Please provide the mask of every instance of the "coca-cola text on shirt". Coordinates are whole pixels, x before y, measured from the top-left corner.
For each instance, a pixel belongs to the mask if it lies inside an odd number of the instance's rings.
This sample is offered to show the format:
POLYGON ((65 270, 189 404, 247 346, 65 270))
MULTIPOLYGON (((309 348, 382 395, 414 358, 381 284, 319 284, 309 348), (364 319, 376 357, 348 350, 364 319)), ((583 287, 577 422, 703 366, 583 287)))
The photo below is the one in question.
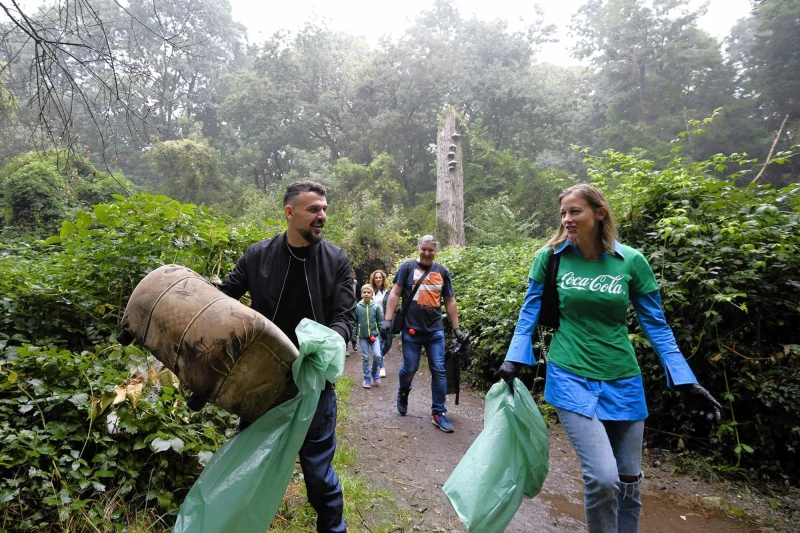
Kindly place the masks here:
POLYGON ((576 276, 574 272, 568 272, 561 277, 560 288, 567 290, 573 289, 576 290, 588 290, 594 292, 598 292, 612 294, 622 294, 623 289, 620 283, 624 276, 599 275, 593 278, 576 276))

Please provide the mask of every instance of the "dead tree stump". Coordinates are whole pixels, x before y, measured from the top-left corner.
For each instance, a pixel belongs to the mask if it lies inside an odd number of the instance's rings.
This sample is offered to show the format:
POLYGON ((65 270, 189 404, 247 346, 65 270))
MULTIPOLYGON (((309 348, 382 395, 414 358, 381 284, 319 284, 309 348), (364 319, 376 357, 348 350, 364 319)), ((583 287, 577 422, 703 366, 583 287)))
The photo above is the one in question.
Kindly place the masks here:
POLYGON ((436 235, 441 246, 465 246, 464 219, 463 186, 463 166, 462 161, 461 138, 456 129, 456 121, 455 112, 452 107, 446 118, 443 130, 438 133, 436 157, 437 165, 436 216, 436 235))

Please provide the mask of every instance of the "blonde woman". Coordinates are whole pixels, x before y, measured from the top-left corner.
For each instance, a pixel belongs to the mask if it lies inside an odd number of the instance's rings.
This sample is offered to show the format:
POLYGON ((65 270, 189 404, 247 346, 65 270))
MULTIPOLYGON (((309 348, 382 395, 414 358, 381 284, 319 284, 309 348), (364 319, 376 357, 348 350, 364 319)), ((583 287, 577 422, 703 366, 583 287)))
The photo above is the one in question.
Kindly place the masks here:
POLYGON ((547 289, 549 295, 556 290, 555 310, 558 317, 558 325, 549 349, 544 400, 554 406, 582 466, 586 523, 589 533, 633 533, 637 532, 641 505, 641 462, 644 422, 648 415, 640 369, 628 335, 626 314, 632 303, 640 324, 665 368, 668 387, 680 390, 685 396, 690 408, 710 420, 719 420, 721 406, 697 381, 679 349, 662 311, 658 283, 645 257, 638 251, 617 241, 615 220, 604 194, 594 186, 583 184, 565 189, 559 197, 561 228, 536 257, 529 275, 529 287, 509 349, 497 375, 512 385, 520 365, 536 365, 532 350, 532 336, 536 325, 542 316, 547 267, 551 257, 558 261, 554 282, 547 289))
MULTIPOLYGON (((385 314, 386 304, 391 288, 388 283, 386 273, 382 270, 376 270, 370 274, 369 283, 373 290, 373 300, 377 305, 381 307, 381 311, 385 314)), ((382 335, 379 335, 381 352, 382 356, 379 362, 379 377, 386 377, 385 364, 385 349, 387 349, 392 345, 385 342, 382 335)))

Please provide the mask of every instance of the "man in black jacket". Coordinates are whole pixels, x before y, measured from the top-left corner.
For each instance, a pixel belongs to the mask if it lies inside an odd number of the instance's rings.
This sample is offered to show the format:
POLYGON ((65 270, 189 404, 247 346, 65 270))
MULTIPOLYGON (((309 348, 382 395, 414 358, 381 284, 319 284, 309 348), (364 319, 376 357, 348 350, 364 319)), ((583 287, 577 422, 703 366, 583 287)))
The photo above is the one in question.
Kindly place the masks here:
MULTIPOLYGON (((219 287, 222 292, 237 299, 249 290, 252 298, 251 307, 276 324, 297 346, 296 327, 304 317, 327 326, 340 334, 347 344, 354 325, 353 313, 356 303, 352 287, 350 260, 341 249, 322 239, 322 229, 325 223, 327 210, 326 189, 320 184, 310 181, 300 181, 289 185, 284 196, 284 209, 288 224, 287 232, 250 246, 238 261, 234 270, 219 287)), ((321 394, 315 415, 299 454, 309 501, 318 514, 317 531, 322 532, 345 532, 342 491, 332 464, 336 443, 335 431, 337 412, 335 392, 332 383, 327 383, 321 394)))

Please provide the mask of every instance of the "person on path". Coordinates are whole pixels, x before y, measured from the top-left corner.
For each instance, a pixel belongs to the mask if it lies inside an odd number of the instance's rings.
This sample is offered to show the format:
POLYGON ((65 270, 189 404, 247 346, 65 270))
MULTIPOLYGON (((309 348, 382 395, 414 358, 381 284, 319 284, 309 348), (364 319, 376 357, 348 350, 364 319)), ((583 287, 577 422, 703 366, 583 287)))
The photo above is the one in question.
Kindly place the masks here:
MULTIPOLYGON (((373 301, 380 306, 383 313, 385 316, 386 305, 390 291, 386 274, 381 270, 376 270, 370 274, 369 283, 373 290, 373 301)), ((385 343, 383 335, 379 335, 379 339, 382 356, 379 363, 379 377, 383 378, 386 377, 385 364, 386 347, 388 343, 385 343)))
POLYGON ((535 326, 540 319, 554 310, 559 322, 548 352, 544 400, 553 405, 580 461, 583 475, 586 524, 590 533, 635 533, 638 529, 641 504, 642 471, 641 466, 644 421, 648 415, 640 369, 628 335, 626 315, 631 302, 642 329, 665 367, 668 387, 680 390, 693 410, 710 420, 719 420, 721 405, 699 384, 679 349, 662 311, 658 284, 650 265, 640 252, 616 241, 617 228, 607 200, 600 189, 581 183, 565 190, 559 196, 561 226, 556 234, 536 256, 529 274, 529 288, 505 359, 497 374, 511 386, 522 365, 535 365, 532 343, 535 326), (558 267, 548 285, 547 269, 551 256, 558 267), (548 303, 553 290, 557 294, 552 306, 548 303))
POLYGON ((385 319, 380 332, 384 335, 391 334, 392 321, 401 295, 403 299, 403 316, 402 343, 403 363, 399 373, 399 385, 396 405, 400 415, 406 415, 408 406, 408 396, 412 388, 412 380, 419 367, 422 347, 426 350, 431 376, 432 404, 432 423, 444 432, 453 433, 454 427, 447 417, 445 407, 447 383, 444 361, 445 355, 445 336, 441 310, 442 300, 455 335, 461 340, 465 335, 459 329, 457 306, 450 273, 444 266, 434 262, 438 249, 437 240, 431 235, 425 235, 418 240, 419 259, 403 262, 394 278, 393 286, 387 302, 385 319), (415 293, 413 287, 421 281, 415 293))
MULTIPOLYGON (((236 300, 249 290, 252 298, 251 307, 269 319, 298 347, 295 328, 303 318, 309 318, 336 331, 347 344, 354 326, 353 312, 357 301, 353 292, 350 259, 341 249, 322 239, 322 230, 325 224, 327 207, 326 188, 312 181, 300 181, 287 186, 283 201, 288 225, 286 232, 248 247, 234 269, 219 287, 222 292, 236 300)), ((309 502, 317 514, 317 531, 329 533, 345 532, 342 489, 332 465, 336 444, 337 401, 333 385, 328 381, 320 396, 316 411, 299 454, 309 502)))
POLYGON ((379 305, 373 301, 373 291, 370 284, 365 284, 361 289, 362 300, 356 305, 356 332, 362 355, 362 366, 364 378, 363 388, 369 389, 373 386, 379 386, 381 382, 379 374, 379 362, 382 358, 381 348, 379 340, 380 332, 380 326, 383 321, 383 312, 379 305))

